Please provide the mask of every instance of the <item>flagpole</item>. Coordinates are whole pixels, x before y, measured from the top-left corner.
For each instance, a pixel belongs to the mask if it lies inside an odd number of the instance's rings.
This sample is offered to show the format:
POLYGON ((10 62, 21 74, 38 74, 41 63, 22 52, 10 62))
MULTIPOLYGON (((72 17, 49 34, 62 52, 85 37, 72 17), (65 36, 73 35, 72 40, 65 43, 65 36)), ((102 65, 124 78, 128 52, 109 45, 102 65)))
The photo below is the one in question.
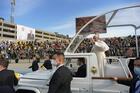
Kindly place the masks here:
POLYGON ((10 22, 13 23, 14 23, 15 10, 16 0, 11 0, 11 11, 10 22))

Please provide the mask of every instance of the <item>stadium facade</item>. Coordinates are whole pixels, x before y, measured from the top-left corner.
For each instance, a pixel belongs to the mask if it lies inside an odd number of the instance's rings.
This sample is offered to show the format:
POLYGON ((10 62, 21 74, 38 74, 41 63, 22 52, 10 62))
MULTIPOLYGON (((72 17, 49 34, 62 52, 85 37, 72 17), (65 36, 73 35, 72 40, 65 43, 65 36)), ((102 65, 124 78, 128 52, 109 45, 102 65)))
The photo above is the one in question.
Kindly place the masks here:
MULTIPOLYGON (((4 21, 4 19, 2 18, 0 18, 0 38, 1 42, 3 40, 14 40, 12 41, 16 40, 14 41, 18 40, 17 37, 17 24, 15 24, 8 22, 4 21)), ((45 31, 46 30, 35 29, 35 39, 33 40, 47 41, 45 40, 52 41, 60 41, 69 42, 70 38, 69 40, 69 37, 61 34, 45 31)))

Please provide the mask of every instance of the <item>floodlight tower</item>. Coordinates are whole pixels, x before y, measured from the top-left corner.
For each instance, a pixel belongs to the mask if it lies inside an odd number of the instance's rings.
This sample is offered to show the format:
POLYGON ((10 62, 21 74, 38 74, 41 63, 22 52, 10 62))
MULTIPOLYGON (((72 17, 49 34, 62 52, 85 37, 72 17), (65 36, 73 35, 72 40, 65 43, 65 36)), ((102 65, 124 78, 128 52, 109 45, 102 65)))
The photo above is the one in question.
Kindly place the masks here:
POLYGON ((15 12, 15 6, 16 0, 11 0, 11 11, 10 22, 13 23, 14 23, 14 18, 15 14, 14 16, 15 12))

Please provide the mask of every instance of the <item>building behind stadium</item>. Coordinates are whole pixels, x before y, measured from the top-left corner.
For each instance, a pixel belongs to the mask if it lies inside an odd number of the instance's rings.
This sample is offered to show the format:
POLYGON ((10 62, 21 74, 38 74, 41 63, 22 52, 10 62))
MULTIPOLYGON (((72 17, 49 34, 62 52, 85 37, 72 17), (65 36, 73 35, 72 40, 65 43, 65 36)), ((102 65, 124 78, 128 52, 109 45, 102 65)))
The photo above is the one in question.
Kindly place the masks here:
MULTIPOLYGON (((19 32, 18 32, 18 28, 19 28, 18 24, 14 24, 9 22, 7 22, 2 18, 0 18, 0 40, 2 41, 7 40, 16 41, 21 39, 18 39, 18 33, 21 33, 19 32)), ((32 40, 44 41, 48 41, 46 40, 51 41, 56 41, 69 42, 70 39, 68 35, 65 35, 67 36, 61 34, 50 32, 43 30, 38 29, 34 29, 34 39, 32 40)), ((26 26, 22 26, 25 27, 26 29, 26 26)), ((22 33, 21 36, 23 35, 22 33)), ((22 40, 25 41, 27 40, 22 40)))

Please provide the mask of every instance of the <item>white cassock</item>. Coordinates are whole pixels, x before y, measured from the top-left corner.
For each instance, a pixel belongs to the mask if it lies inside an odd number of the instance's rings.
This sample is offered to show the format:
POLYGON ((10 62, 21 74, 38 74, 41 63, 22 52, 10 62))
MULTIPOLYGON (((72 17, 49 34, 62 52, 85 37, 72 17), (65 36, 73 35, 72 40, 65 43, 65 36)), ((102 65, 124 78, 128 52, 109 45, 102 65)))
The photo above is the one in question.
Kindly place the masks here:
POLYGON ((93 52, 96 54, 98 61, 99 72, 102 77, 103 74, 103 69, 102 68, 103 66, 106 62, 105 57, 106 59, 105 51, 109 50, 109 46, 103 41, 99 40, 98 41, 97 40, 93 46, 92 51, 93 52))

